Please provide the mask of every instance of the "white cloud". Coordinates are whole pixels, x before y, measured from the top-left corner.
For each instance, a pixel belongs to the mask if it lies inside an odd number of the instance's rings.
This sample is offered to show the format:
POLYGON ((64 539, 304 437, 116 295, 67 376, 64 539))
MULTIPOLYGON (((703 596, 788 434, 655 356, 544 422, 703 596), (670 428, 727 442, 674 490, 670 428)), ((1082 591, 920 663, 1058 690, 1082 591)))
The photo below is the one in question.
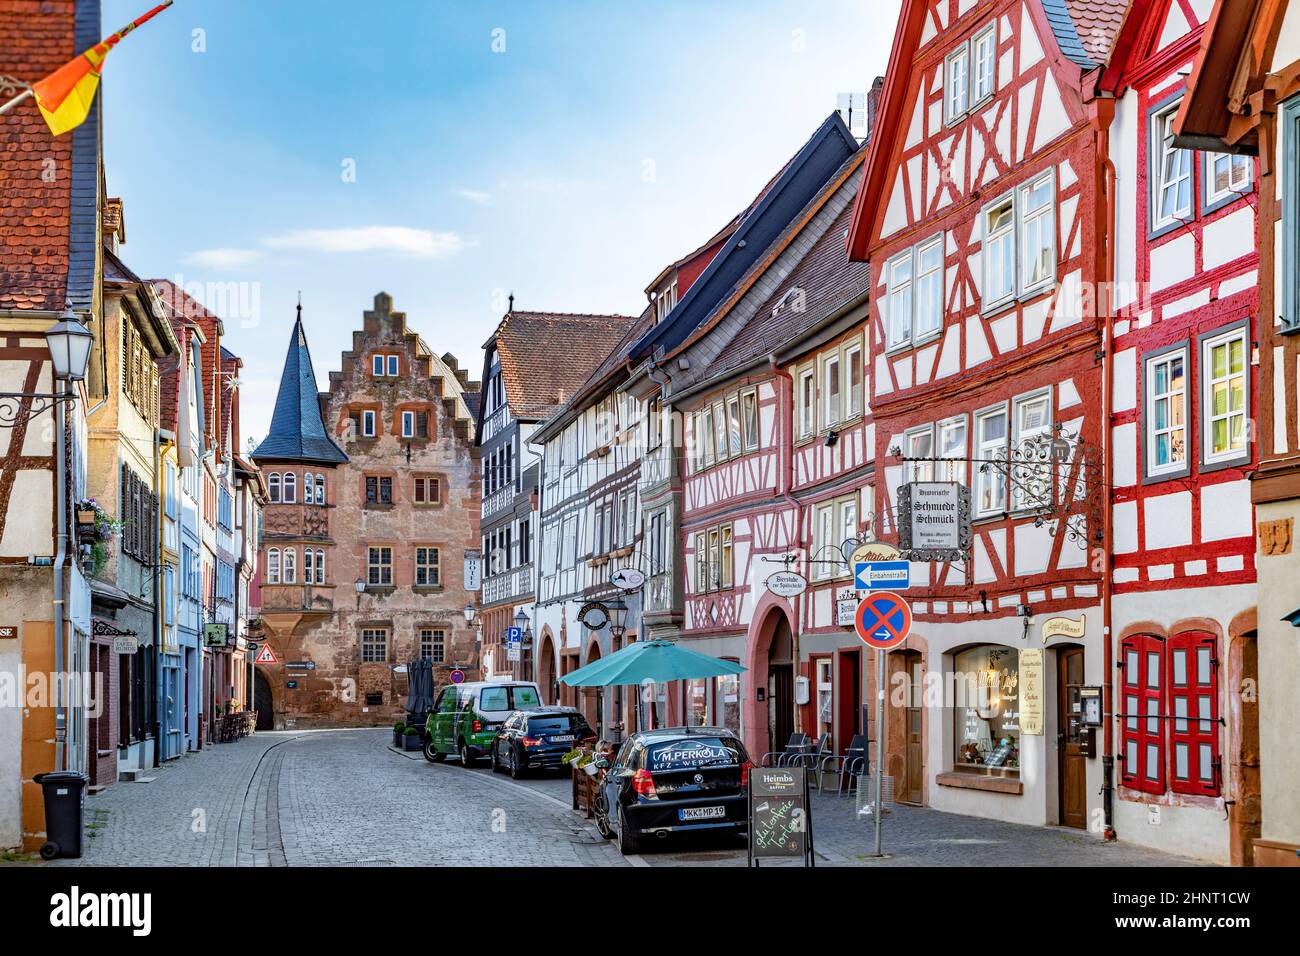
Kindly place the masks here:
POLYGON ((480 204, 488 204, 491 200, 491 194, 484 191, 460 188, 452 190, 453 194, 464 200, 480 204))
POLYGON ((271 248, 341 253, 390 252, 413 258, 442 258, 456 255, 466 247, 467 243, 459 234, 396 226, 367 226, 348 228, 295 230, 281 235, 266 238, 263 243, 271 248))
POLYGON ((259 261, 262 254, 257 250, 233 248, 214 248, 195 251, 184 256, 182 261, 187 264, 219 271, 237 271, 249 268, 259 261))

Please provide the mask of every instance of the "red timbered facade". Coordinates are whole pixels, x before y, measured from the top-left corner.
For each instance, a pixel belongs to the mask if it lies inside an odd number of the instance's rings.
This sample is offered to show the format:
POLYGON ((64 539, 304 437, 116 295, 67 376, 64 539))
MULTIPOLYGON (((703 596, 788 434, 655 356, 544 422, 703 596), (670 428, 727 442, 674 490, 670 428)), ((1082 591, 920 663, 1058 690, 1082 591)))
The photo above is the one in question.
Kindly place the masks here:
POLYGON ((1177 117, 1213 0, 1162 0, 1134 3, 1116 46, 1121 51, 1098 83, 1116 102, 1109 152, 1117 180, 1111 427, 1113 633, 1117 642, 1114 708, 1117 718, 1115 827, 1126 838, 1227 863, 1248 862, 1252 839, 1259 835, 1259 770, 1252 756, 1259 736, 1256 706, 1227 690, 1257 680, 1254 649, 1257 593, 1250 475, 1257 463, 1257 371, 1259 259, 1256 243, 1258 165, 1252 156, 1180 148, 1174 138, 1177 117))
POLYGON ((1104 134, 1084 76, 1106 52, 1113 32, 1084 31, 1062 4, 1026 0, 904 2, 849 245, 853 257, 870 260, 869 393, 875 428, 877 538, 898 543, 899 490, 915 481, 957 481, 969 487, 972 535, 965 561, 912 563, 913 632, 905 646, 890 654, 890 766, 897 792, 938 808, 1022 822, 1086 827, 1101 810, 1102 761, 1086 757, 1090 741, 1072 711, 1081 685, 1104 683, 1099 550, 1104 512, 1099 465, 1104 423, 1096 397, 1102 392, 1101 329, 1094 291, 1102 276, 1104 134))

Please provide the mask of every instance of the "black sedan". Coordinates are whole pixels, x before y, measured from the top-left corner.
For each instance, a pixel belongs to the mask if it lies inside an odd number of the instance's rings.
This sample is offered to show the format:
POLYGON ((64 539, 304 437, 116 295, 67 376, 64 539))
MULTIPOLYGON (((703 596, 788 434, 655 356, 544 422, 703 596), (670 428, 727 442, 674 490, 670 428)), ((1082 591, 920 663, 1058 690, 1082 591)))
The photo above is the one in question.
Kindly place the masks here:
POLYGON ((597 826, 607 838, 616 838, 622 854, 636 853, 647 837, 663 838, 675 833, 730 832, 742 835, 747 832, 747 779, 752 763, 740 740, 728 728, 665 728, 635 733, 624 742, 604 776, 595 814, 597 826))
POLYGON ((550 706, 515 711, 503 723, 494 740, 490 753, 493 772, 508 771, 514 779, 531 770, 557 770, 563 767, 561 758, 578 743, 595 739, 595 735, 580 711, 571 707, 550 706))

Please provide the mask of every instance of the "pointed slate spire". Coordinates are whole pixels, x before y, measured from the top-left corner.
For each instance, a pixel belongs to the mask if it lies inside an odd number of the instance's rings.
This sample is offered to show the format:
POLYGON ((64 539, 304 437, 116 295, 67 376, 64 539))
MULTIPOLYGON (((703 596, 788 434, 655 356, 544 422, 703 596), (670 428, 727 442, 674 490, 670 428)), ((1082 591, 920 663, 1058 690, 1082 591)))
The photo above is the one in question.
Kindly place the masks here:
POLYGON ((302 321, 300 298, 296 316, 269 431, 266 437, 253 452, 253 459, 266 459, 300 461, 333 465, 347 461, 347 457, 328 435, 320 410, 318 391, 302 321))

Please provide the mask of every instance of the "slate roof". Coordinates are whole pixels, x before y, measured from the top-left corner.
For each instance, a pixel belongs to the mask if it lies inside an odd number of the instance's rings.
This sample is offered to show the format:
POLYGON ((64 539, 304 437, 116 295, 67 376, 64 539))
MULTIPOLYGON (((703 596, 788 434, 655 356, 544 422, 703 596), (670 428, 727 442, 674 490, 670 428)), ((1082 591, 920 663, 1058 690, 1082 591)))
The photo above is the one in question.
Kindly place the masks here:
POLYGON ((278 393, 268 434, 252 453, 253 460, 299 461, 326 464, 338 464, 348 460, 346 455, 328 436, 321 413, 319 394, 299 308, 289 344, 278 393))
POLYGON ((633 316, 511 311, 496 330, 495 339, 507 401, 514 417, 528 421, 539 421, 550 417, 570 400, 596 368, 611 355, 637 319, 633 316))
MULTIPOLYGON (((0 125, 0 228, 0 309, 60 311, 69 299, 75 308, 86 311, 92 306, 100 223, 97 208, 99 168, 98 135, 100 106, 98 97, 86 122, 70 135, 52 137, 34 102, 29 99, 5 114, 0 125), (51 167, 59 173, 51 179, 47 174, 51 167)), ((0 73, 28 83, 39 80, 99 40, 99 2, 52 0, 48 3, 6 4, 0 10, 0 73)))
POLYGON ((1065 56, 1084 70, 1090 70, 1106 63, 1132 0, 1040 0, 1059 47, 1065 56))
POLYGON ((759 311, 722 350, 710 368, 711 379, 739 367, 758 357, 768 355, 796 342, 812 329, 866 292, 869 287, 869 262, 848 260, 847 234, 853 211, 853 203, 849 201, 831 225, 762 305, 759 311), (777 310, 776 305, 794 289, 802 289, 804 304, 802 311, 796 309, 791 300, 777 310))

